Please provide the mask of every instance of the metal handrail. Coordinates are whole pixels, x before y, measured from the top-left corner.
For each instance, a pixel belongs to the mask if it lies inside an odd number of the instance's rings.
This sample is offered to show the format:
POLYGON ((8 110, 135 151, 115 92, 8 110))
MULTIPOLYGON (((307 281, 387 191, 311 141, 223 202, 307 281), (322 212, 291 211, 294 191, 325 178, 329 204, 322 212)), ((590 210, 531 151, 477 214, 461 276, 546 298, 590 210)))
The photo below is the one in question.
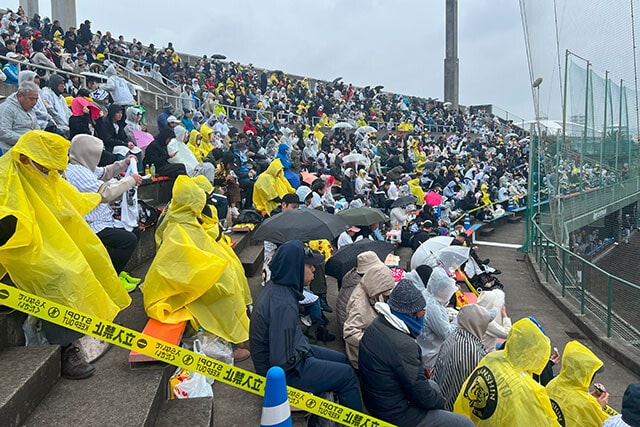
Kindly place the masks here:
MULTIPOLYGON (((79 77, 86 88, 86 80, 89 76, 82 74, 75 73, 61 68, 54 68, 28 62, 28 60, 18 61, 14 58, 9 58, 5 56, 0 55, 0 60, 8 62, 16 63, 19 72, 23 69, 28 69, 33 68, 48 71, 52 73, 59 74, 64 74, 79 77)), ((104 78, 106 79, 106 75, 104 78)))
MULTIPOLYGON (((176 82, 162 75, 163 82, 162 83, 164 84, 172 90, 179 88, 179 84, 176 82)), ((134 58, 130 58, 125 56, 112 53, 109 53, 108 55, 109 59, 111 56, 124 59, 128 61, 130 60, 137 63, 141 65, 149 65, 146 63, 141 61, 134 58)), ((126 66, 122 68, 126 69, 126 66)))

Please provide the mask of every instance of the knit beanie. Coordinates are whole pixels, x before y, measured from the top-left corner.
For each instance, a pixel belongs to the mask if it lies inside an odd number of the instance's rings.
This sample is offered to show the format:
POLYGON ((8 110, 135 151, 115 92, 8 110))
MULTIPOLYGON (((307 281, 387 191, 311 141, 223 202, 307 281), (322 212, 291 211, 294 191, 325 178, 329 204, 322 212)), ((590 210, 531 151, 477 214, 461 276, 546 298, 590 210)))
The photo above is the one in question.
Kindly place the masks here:
POLYGON ((404 279, 400 280, 391 293, 388 302, 389 307, 394 311, 405 314, 412 314, 424 309, 426 306, 426 302, 422 294, 410 280, 404 279))
POLYGON ((378 257, 375 252, 371 251, 365 251, 367 252, 360 253, 357 257, 357 273, 364 275, 369 269, 375 265, 382 264, 382 261, 378 257))

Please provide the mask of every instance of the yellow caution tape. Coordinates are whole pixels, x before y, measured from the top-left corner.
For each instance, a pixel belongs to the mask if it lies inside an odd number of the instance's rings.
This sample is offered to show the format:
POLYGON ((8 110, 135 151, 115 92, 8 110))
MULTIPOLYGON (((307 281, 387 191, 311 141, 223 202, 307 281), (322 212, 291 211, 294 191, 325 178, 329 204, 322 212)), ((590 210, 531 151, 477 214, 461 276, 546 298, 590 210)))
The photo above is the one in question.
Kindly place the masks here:
MULTIPOLYGON (((169 343, 117 324, 103 320, 63 305, 4 284, 0 283, 0 304, 4 305, 83 334, 92 336, 120 347, 137 352, 178 367, 184 368, 260 396, 264 396, 265 377, 169 343)), ((296 407, 343 425, 357 427, 380 427, 393 425, 365 414, 292 387, 287 387, 289 403, 296 407)))

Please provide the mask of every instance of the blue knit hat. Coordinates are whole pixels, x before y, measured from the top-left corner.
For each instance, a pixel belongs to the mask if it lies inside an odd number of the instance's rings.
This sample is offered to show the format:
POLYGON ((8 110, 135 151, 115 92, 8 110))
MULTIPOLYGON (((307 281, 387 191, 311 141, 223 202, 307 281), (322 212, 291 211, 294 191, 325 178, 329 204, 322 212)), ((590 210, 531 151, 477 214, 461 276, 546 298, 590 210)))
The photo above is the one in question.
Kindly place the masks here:
POLYGON ((426 305, 426 302, 422 294, 410 280, 401 279, 392 291, 388 301, 388 304, 391 309, 399 313, 408 314, 412 314, 424 309, 426 305))

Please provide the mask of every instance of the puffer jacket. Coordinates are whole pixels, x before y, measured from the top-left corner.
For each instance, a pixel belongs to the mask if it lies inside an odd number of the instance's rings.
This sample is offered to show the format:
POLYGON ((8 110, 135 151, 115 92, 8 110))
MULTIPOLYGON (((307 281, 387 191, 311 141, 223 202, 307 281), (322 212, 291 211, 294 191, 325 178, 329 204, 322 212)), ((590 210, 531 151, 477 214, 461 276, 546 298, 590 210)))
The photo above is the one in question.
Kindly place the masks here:
POLYGON ((343 337, 345 341, 346 353, 352 366, 358 368, 358 353, 360 342, 367 328, 377 316, 374 306, 375 302, 383 302, 383 293, 391 290, 395 284, 391 270, 382 263, 380 263, 371 267, 364 275, 359 283, 355 288, 347 304, 347 316, 343 328, 343 337))
POLYGON ((357 272, 357 268, 355 267, 346 273, 342 280, 342 282, 335 306, 339 329, 342 330, 347 316, 347 304, 355 288, 363 276, 357 272))

